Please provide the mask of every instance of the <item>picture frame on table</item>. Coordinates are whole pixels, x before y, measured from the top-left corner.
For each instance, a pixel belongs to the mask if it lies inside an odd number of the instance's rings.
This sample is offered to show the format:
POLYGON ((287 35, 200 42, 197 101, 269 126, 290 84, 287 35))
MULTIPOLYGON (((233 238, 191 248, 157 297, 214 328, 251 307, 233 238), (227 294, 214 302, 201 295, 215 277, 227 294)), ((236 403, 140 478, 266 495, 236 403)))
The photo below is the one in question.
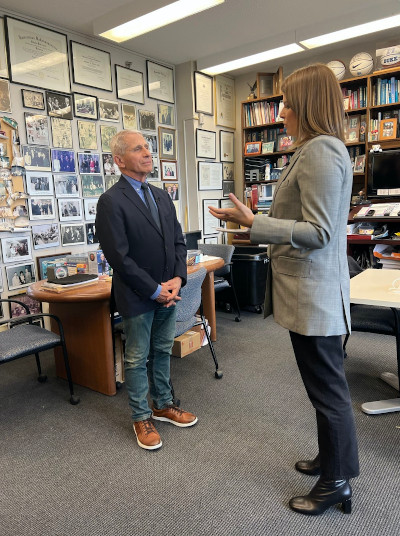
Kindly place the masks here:
POLYGON ((236 124, 235 117, 235 83, 233 79, 222 75, 215 76, 215 119, 216 125, 234 129, 236 124))
POLYGON ((82 120, 78 120, 77 123, 78 136, 79 144, 79 148, 85 150, 98 150, 98 145, 96 127, 96 123, 90 121, 82 120))
POLYGON ((365 169, 365 164, 366 156, 365 154, 363 155, 359 155, 355 157, 354 166, 354 173, 364 173, 365 169))
POLYGON ((111 152, 110 142, 113 137, 117 134, 117 127, 113 126, 105 125, 100 125, 101 150, 104 152, 111 152))
POLYGON ((223 166, 223 181, 233 181, 234 179, 234 163, 225 163, 224 161, 223 166))
POLYGON ((149 151, 153 154, 157 154, 158 152, 158 143, 157 136, 155 135, 143 133, 143 136, 149 146, 149 151))
POLYGON ((76 170, 75 156, 75 152, 73 150, 55 149, 51 149, 51 156, 52 170, 54 173, 63 172, 70 172, 74 173, 76 170))
POLYGON ((194 73, 195 107, 195 113, 203 113, 207 115, 213 115, 214 111, 213 98, 213 77, 210 76, 196 70, 194 73))
POLYGON ((111 58, 111 53, 86 45, 70 40, 70 46, 72 65, 73 81, 74 83, 107 91, 112 91, 111 58))
POLYGON ((36 146, 22 145, 22 151, 25 165, 25 169, 31 171, 51 171, 51 165, 50 148, 42 146, 36 146))
POLYGON ((164 181, 176 181, 178 180, 177 171, 177 161, 167 160, 160 160, 161 172, 161 179, 164 181))
POLYGON ((255 142, 246 142, 244 150, 244 154, 248 156, 253 156, 262 154, 261 153, 261 141, 257 141, 255 142))
MULTIPOLYGON (((42 311, 42 304, 37 300, 28 296, 26 292, 21 292, 11 295, 9 295, 9 299, 13 300, 17 300, 25 304, 28 308, 31 314, 40 314, 42 311)), ((20 305, 14 302, 9 304, 10 306, 10 318, 15 318, 27 315, 26 309, 20 305)))
POLYGON ((0 79, 0 112, 7 113, 12 113, 11 105, 10 92, 10 85, 8 80, 4 79, 0 79))
POLYGON ((97 97, 75 92, 73 94, 73 98, 74 116, 83 119, 98 120, 98 108, 97 97))
POLYGON ((59 246, 60 242, 59 237, 59 227, 57 223, 47 223, 49 224, 32 225, 32 241, 34 250, 39 250, 47 248, 59 246))
MULTIPOLYGON (((98 197, 104 192, 104 188, 103 179, 102 175, 90 174, 80 174, 81 184, 81 190, 83 198, 89 198, 98 197)), ((119 177, 116 178, 119 180, 119 177)))
POLYGON ((139 118, 140 130, 146 130, 155 131, 156 129, 156 116, 155 112, 147 110, 143 110, 139 109, 139 118))
POLYGON ((6 266, 6 275, 8 287, 9 290, 17 290, 28 286, 36 281, 36 276, 34 264, 33 262, 26 262, 26 263, 14 265, 6 266))
POLYGON ((55 194, 57 198, 64 197, 79 197, 78 178, 76 174, 53 174, 54 186, 55 194))
POLYGON ((46 98, 47 114, 51 117, 59 117, 65 119, 73 119, 72 104, 72 94, 66 94, 58 93, 51 91, 46 91, 46 98))
POLYGON ((158 113, 158 123, 161 125, 170 126, 174 126, 175 122, 174 117, 174 107, 170 105, 158 103, 157 105, 158 113))
POLYGON ((34 196, 53 195, 54 193, 53 185, 52 174, 48 172, 37 172, 27 171, 25 177, 26 187, 26 191, 29 195, 34 196))
POLYGON ((123 128, 127 130, 132 129, 137 131, 137 107, 130 104, 122 103, 122 118, 123 128))
POLYGON ((275 73, 264 73, 259 72, 261 73, 257 73, 257 86, 256 84, 257 92, 257 98, 262 98, 270 96, 275 94, 274 87, 274 81, 275 73))
POLYGON ((7 31, 9 67, 10 78, 13 83, 66 93, 70 93, 70 81, 67 36, 62 33, 39 26, 33 23, 25 22, 6 15, 5 24, 7 31), (47 61, 47 57, 57 57, 57 63, 47 61), (42 46, 37 46, 38 41, 42 46))
POLYGON ((223 181, 223 195, 224 197, 228 197, 230 193, 235 193, 234 182, 235 181, 223 181))
POLYGON ((120 65, 115 64, 116 88, 117 98, 123 100, 140 104, 144 104, 145 100, 144 95, 144 77, 143 73, 120 65))
POLYGON ((40 220, 45 220, 52 219, 56 218, 54 197, 32 197, 28 199, 29 218, 31 221, 40 220))
POLYGON ((87 198, 83 200, 84 202, 84 219, 87 221, 95 221, 97 210, 97 208, 98 198, 87 198))
POLYGON ((0 20, 0 77, 9 79, 9 73, 7 55, 6 44, 5 33, 4 22, 4 18, 1 17, 0 20))
POLYGON ((164 66, 150 60, 146 60, 147 80, 147 93, 149 98, 173 104, 175 102, 174 95, 174 79, 173 68, 164 66))
POLYGON ((121 173, 116 163, 115 163, 111 153, 102 153, 103 168, 104 174, 105 176, 110 175, 116 175, 120 177, 121 173))
POLYGON ((25 235, 15 234, 17 235, 5 237, 1 239, 1 243, 2 259, 4 264, 17 263, 28 260, 32 259, 32 244, 30 235, 25 235))
POLYGON ((86 233, 86 241, 88 245, 93 244, 98 244, 99 242, 96 232, 95 222, 85 223, 86 233))
POLYGON ((78 223, 76 224, 72 223, 67 224, 61 224, 61 242, 63 247, 70 246, 81 245, 85 245, 85 229, 83 223, 78 223))
POLYGON ((100 153, 88 152, 77 152, 78 160, 78 166, 80 174, 100 174, 101 170, 100 165, 100 153))
POLYGON ((196 131, 196 157, 201 158, 216 159, 216 132, 197 128, 196 131))
POLYGON ((383 119, 380 121, 379 130, 379 140, 383 140, 382 141, 391 139, 395 139, 397 136, 397 118, 391 118, 389 119, 383 119))
POLYGON ((283 135, 278 135, 277 140, 277 150, 278 152, 283 151, 289 151, 292 146, 294 142, 294 138, 293 137, 286 134, 281 134, 283 135))
POLYGON ((60 222, 67 221, 79 221, 83 219, 82 204, 81 199, 75 198, 68 198, 64 199, 62 198, 58 198, 58 213, 60 222))
POLYGON ((44 95, 42 92, 31 90, 25 89, 21 89, 22 97, 22 101, 23 107, 33 109, 41 110, 45 110, 45 106, 44 95))
POLYGON ((120 118, 119 105, 120 104, 116 101, 98 98, 98 117, 100 120, 114 122, 119 122, 120 118))
POLYGON ((159 137, 159 153, 160 159, 167 159, 176 160, 176 154, 177 156, 176 147, 176 130, 164 127, 158 127, 159 137))
POLYGON ((222 190, 222 163, 218 162, 210 162, 198 161, 198 182, 200 191, 209 190, 222 190))
POLYGON ((66 256, 71 254, 71 252, 65 252, 57 254, 38 256, 36 257, 37 267, 38 280, 47 279, 47 267, 51 262, 58 261, 65 258, 66 256))
POLYGON ((73 149, 72 128, 72 121, 70 120, 57 117, 50 117, 51 128, 52 134, 53 147, 58 148, 73 149))
POLYGON ((24 115, 26 131, 27 143, 33 145, 50 145, 49 138, 49 130, 48 119, 46 115, 36 113, 26 112, 25 111, 24 115))
POLYGON ((275 141, 270 141, 268 142, 262 142, 261 154, 270 154, 274 152, 275 148, 275 141))
POLYGON ((219 207, 219 199, 202 199, 203 221, 203 236, 210 235, 214 235, 218 232, 217 228, 219 225, 219 220, 215 218, 210 214, 208 210, 210 206, 219 207))
POLYGON ((220 162, 234 162, 234 132, 228 131, 220 130, 220 162))

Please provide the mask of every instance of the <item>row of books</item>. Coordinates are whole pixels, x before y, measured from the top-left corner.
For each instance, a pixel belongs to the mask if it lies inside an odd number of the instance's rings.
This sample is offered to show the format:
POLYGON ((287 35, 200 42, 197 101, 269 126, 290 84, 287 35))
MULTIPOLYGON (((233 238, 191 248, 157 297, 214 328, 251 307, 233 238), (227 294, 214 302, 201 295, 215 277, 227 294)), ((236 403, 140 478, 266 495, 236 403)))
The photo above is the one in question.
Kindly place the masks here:
POLYGON ((349 99, 349 104, 347 107, 345 104, 345 109, 355 109, 362 108, 367 106, 367 86, 361 86, 356 89, 341 87, 342 91, 343 97, 349 99))
POLYGON ((277 141, 278 136, 285 134, 285 129, 282 125, 281 127, 273 127, 265 129, 254 131, 246 132, 245 138, 245 142, 255 142, 259 141, 264 142, 277 141))
POLYGON ((245 192, 245 198, 249 201, 247 205, 254 210, 267 210, 270 208, 272 201, 276 184, 255 184, 250 187, 246 187, 245 192))
POLYGON ((376 82, 372 87, 372 105, 379 105, 386 104, 395 103, 399 101, 400 86, 400 79, 393 76, 389 79, 384 79, 378 78, 376 82))
POLYGON ((244 127, 250 127, 282 121, 279 115, 279 113, 283 107, 283 100, 279 101, 261 101, 250 103, 246 103, 243 108, 244 118, 244 127))

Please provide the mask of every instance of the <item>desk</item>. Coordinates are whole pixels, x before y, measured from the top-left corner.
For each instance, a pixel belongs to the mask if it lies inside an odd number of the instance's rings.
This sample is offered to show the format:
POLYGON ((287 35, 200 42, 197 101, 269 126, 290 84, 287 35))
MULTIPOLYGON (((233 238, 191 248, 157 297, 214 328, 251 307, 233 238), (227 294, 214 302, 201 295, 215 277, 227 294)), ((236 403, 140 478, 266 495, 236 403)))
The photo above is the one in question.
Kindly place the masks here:
MULTIPOLYGON (((395 324, 400 335, 400 287, 396 292, 392 284, 394 280, 399 279, 400 284, 400 270, 387 270, 367 269, 350 280, 350 302, 356 304, 389 307, 395 316, 395 324)), ((376 414, 400 411, 400 398, 386 400, 366 403, 362 404, 362 409, 365 413, 372 414, 376 414)), ((398 367, 398 376, 388 372, 383 372, 380 378, 399 392, 400 362, 400 349, 398 345, 398 353, 397 357, 398 367)))

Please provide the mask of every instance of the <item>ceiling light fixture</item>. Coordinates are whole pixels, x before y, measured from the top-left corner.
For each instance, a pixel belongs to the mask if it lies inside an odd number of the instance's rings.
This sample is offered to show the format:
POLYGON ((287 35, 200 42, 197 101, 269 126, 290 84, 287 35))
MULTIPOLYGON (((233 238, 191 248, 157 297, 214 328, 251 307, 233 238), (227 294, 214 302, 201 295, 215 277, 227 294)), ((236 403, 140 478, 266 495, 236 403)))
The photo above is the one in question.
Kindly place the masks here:
POLYGON ((225 0, 179 0, 151 12, 101 33, 98 35, 111 40, 120 43, 133 38, 139 36, 187 17, 216 6, 225 2, 225 0))

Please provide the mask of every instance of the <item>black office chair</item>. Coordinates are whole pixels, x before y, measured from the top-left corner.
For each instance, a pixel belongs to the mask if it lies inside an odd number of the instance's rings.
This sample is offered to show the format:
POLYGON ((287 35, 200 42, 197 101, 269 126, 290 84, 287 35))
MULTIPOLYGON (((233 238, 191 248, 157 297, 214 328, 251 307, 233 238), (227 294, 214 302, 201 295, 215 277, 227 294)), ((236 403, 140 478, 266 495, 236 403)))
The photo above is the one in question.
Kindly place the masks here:
POLYGON ((47 376, 42 374, 39 353, 57 346, 61 346, 63 353, 64 362, 69 386, 70 396, 70 403, 74 405, 79 404, 80 398, 74 395, 72 380, 62 324, 58 317, 54 315, 42 313, 38 314, 31 314, 27 305, 17 300, 7 299, 0 299, 0 303, 16 303, 26 311, 26 315, 21 316, 1 321, 0 326, 8 324, 9 329, 0 332, 0 364, 2 364, 24 357, 34 354, 35 355, 38 372, 38 381, 42 383, 47 380, 47 376), (48 330, 43 327, 43 321, 45 317, 53 318, 58 324, 59 335, 53 332, 48 330), (38 320, 40 325, 37 325, 38 320))
POLYGON ((234 282, 233 266, 232 261, 232 256, 235 249, 234 245, 220 244, 199 244, 198 249, 205 255, 220 257, 224 260, 225 263, 223 267, 214 272, 214 287, 216 294, 222 291, 225 293, 229 293, 230 301, 228 306, 229 308, 232 304, 236 310, 235 322, 241 322, 241 316, 240 309, 235 289, 234 282))

